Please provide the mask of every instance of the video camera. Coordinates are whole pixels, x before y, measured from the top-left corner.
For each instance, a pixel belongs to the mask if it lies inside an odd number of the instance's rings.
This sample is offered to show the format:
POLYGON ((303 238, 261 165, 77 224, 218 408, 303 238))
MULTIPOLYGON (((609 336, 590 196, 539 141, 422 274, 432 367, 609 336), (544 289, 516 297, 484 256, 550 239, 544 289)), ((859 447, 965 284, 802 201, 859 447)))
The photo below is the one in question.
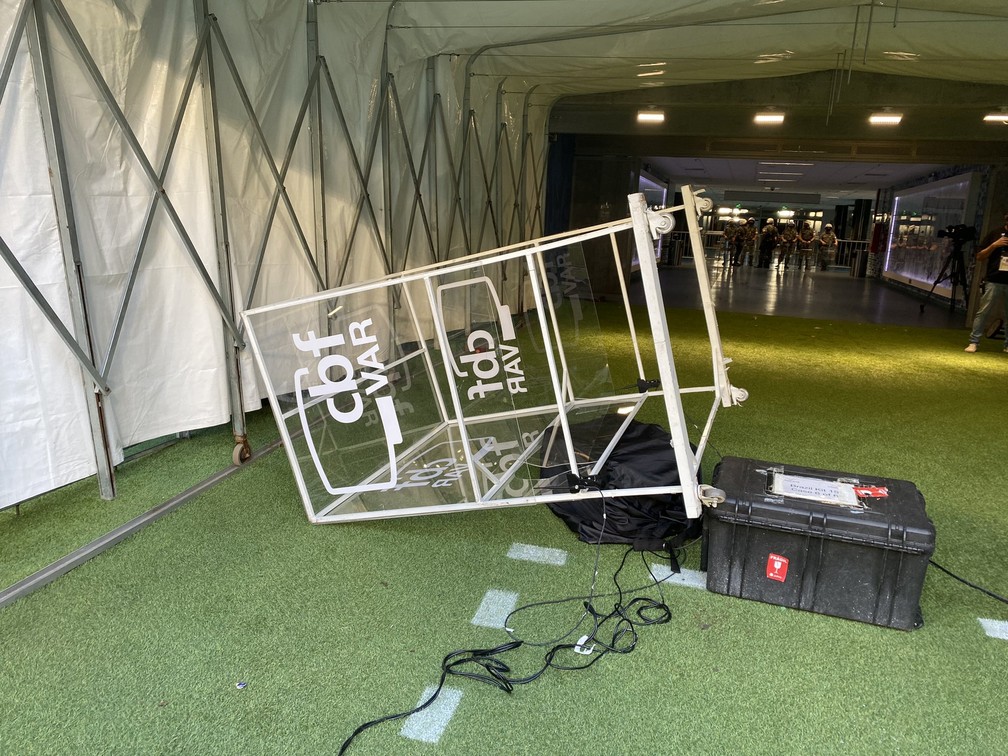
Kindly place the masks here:
POLYGON ((973 241, 976 237, 977 231, 975 227, 961 224, 947 226, 945 229, 939 229, 937 233, 938 238, 947 238, 951 239, 953 243, 960 244, 970 241, 973 241))

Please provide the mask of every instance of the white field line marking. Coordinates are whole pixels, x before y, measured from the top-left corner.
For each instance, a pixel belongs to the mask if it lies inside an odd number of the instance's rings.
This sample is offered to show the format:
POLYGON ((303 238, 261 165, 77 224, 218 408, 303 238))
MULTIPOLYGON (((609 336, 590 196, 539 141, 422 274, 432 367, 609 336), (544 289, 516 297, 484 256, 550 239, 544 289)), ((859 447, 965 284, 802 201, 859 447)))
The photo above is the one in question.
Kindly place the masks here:
POLYGON ((518 593, 493 589, 489 589, 484 596, 480 605, 471 623, 476 626, 503 629, 507 616, 517 607, 518 593))
POLYGON ((651 570, 657 580, 661 581, 664 580, 663 585, 677 585, 706 590, 706 573, 698 571, 682 568, 679 574, 673 574, 669 566, 662 564, 652 564, 651 570))
MULTIPOLYGON (((453 688, 443 687, 437 699, 427 708, 408 717, 400 731, 400 735, 407 738, 428 743, 437 743, 441 737, 456 709, 462 696, 462 690, 453 688)), ((434 685, 425 689, 418 702, 418 706, 429 698, 436 689, 434 685)))
POLYGON ((982 618, 978 618, 986 634, 991 637, 1003 640, 1008 640, 1008 621, 1004 621, 982 618))
POLYGON ((542 547, 519 543, 513 543, 508 551, 507 556, 512 559, 562 566, 566 564, 568 555, 566 551, 559 549, 542 547))

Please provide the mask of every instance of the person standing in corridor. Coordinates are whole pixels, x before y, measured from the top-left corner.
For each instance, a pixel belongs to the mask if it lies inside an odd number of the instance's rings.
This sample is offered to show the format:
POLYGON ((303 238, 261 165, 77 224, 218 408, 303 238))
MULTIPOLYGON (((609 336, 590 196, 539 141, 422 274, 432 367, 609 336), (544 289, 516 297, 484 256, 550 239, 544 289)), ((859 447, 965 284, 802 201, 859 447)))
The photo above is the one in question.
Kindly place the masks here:
POLYGON ((819 270, 824 271, 835 262, 838 244, 838 240, 833 228, 832 224, 826 224, 819 236, 819 260, 818 262, 819 270))
POLYGON ((987 263, 984 272, 985 281, 984 290, 974 320, 966 352, 973 353, 977 351, 988 318, 995 309, 999 308, 1005 330, 1004 352, 1008 352, 1008 214, 1004 214, 1004 226, 993 231, 984 238, 976 255, 976 269, 980 269, 982 263, 987 263))
POLYGON ((804 221, 801 230, 798 232, 797 245, 798 254, 796 264, 798 269, 809 270, 814 263, 813 256, 813 245, 815 238, 815 233, 808 221, 804 221))

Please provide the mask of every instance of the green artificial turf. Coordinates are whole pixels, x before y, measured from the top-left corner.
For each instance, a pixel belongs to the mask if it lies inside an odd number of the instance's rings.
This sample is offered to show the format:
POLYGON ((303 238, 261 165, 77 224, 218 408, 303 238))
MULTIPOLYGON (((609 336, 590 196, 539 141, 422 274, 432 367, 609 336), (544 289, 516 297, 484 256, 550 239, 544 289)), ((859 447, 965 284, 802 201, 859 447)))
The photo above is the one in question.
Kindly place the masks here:
MULTIPOLYGON (((455 649, 493 646, 507 640, 505 633, 469 623, 488 588, 518 592, 521 603, 585 593, 591 581, 596 549, 579 541, 542 506, 316 527, 306 521, 285 456, 279 452, 262 458, 165 518, 46 588, 0 611, 0 754, 208 753, 223 754, 334 753, 358 723, 415 706, 424 688, 437 682, 441 657, 455 649), (565 566, 542 565, 506 558, 512 542, 566 550, 565 566)), ((463 696, 438 745, 402 738, 399 723, 386 723, 361 735, 350 754, 800 753, 1001 753, 1007 740, 1008 642, 986 637, 976 618, 1008 619, 1008 608, 932 569, 922 592, 923 628, 909 633, 671 586, 662 589, 672 614, 670 623, 642 628, 633 653, 608 656, 585 672, 553 671, 509 694, 474 681, 450 679, 463 696)), ((936 560, 1001 594, 1008 591, 1005 514, 1007 444, 1002 403, 1008 356, 992 348, 964 355, 962 332, 731 314, 718 315, 732 382, 751 392, 744 406, 720 410, 705 463, 707 475, 719 453, 913 480, 923 492, 937 532, 936 560)), ((91 483, 69 487, 0 517, 1 566, 8 577, 77 545, 220 468, 231 447, 186 442, 124 466, 117 502, 100 502, 91 483)), ((710 380, 706 337, 700 312, 669 311, 679 377, 683 385, 710 380)), ((576 602, 523 614, 516 629, 532 640, 561 634, 579 617, 576 602)), ((623 549, 611 545, 600 550, 599 589, 608 591, 623 549)), ((629 349, 614 335, 603 340, 617 378, 629 368, 629 349)), ((515 675, 534 671, 544 651, 525 646, 512 654, 515 675)), ((641 586, 649 576, 633 554, 620 584, 641 586)), ((697 423, 706 418, 706 399, 689 410, 697 423)), ((595 604, 607 612, 615 599, 603 596, 595 604)), ((697 568, 696 547, 687 554, 687 566, 697 568)))

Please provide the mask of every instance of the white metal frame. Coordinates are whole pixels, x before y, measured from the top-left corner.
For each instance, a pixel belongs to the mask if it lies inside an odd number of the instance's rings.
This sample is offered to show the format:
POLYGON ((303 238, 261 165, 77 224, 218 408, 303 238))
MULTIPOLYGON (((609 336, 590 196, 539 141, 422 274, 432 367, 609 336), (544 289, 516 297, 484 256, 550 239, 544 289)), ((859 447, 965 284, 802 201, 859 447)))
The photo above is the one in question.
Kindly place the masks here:
MULTIPOLYGON (((263 378, 309 520, 321 523, 415 515, 598 497, 585 478, 599 473, 627 426, 648 398, 659 398, 663 404, 679 473, 680 485, 602 491, 606 495, 635 496, 681 493, 689 518, 699 517, 708 487, 694 484, 717 409, 742 401, 747 393, 730 385, 705 268, 697 215, 707 204, 688 186, 683 187, 684 204, 661 211, 648 211, 643 195, 630 195, 631 218, 542 238, 323 292, 313 296, 248 310, 241 314, 249 341, 263 378), (274 353, 265 353, 261 345, 277 315, 291 309, 326 305, 341 298, 387 290, 394 286, 408 295, 399 299, 417 330, 421 321, 433 324, 432 339, 423 339, 412 354, 382 367, 387 375, 408 359, 421 358, 432 372, 431 349, 442 352, 446 398, 433 382, 440 422, 423 437, 402 449, 398 426, 387 436, 389 457, 364 478, 331 485, 309 439, 305 439, 319 468, 314 472, 299 459, 288 421, 296 410, 284 411, 270 373, 274 353), (624 232, 631 232, 641 263, 641 272, 659 381, 647 381, 631 316, 632 342, 642 383, 642 393, 616 393, 602 397, 575 397, 562 343, 564 334, 545 288, 544 253, 591 239, 608 237, 615 251, 624 232), (508 412, 467 415, 456 384, 458 370, 441 311, 441 290, 488 283, 482 271, 487 264, 518 263, 529 280, 552 389, 553 401, 508 412), (654 237, 673 228, 672 212, 685 209, 711 346, 713 385, 681 388, 677 375, 656 263, 651 253, 654 237), (339 512, 342 506, 367 492, 390 491, 397 485, 397 471, 422 452, 426 444, 443 445, 443 433, 452 441, 473 494, 462 500, 421 506, 404 506, 391 510, 339 512), (482 464, 472 436, 473 426, 493 420, 546 415, 552 419, 506 469, 496 474, 482 464), (586 471, 575 457, 569 417, 578 409, 616 405, 629 406, 627 417, 603 453, 586 471), (561 493, 538 491, 516 496, 506 495, 508 483, 549 436, 549 444, 558 444, 569 470, 572 490, 561 493), (691 445, 682 405, 684 393, 712 393, 712 406, 695 451, 691 445), (313 500, 305 477, 319 473, 331 498, 323 502, 313 500), (417 302, 408 294, 410 285, 423 286, 427 302, 417 302), (452 284, 437 289, 437 282, 448 277, 452 284)), ((296 343, 300 337, 290 333, 302 356, 307 352, 334 364, 340 360, 342 336, 317 337, 309 347, 296 343)), ((625 281, 619 278, 629 317, 630 310, 625 281)), ((330 405, 331 417, 346 413, 330 405)), ((305 421, 302 432, 311 433, 305 421)))

